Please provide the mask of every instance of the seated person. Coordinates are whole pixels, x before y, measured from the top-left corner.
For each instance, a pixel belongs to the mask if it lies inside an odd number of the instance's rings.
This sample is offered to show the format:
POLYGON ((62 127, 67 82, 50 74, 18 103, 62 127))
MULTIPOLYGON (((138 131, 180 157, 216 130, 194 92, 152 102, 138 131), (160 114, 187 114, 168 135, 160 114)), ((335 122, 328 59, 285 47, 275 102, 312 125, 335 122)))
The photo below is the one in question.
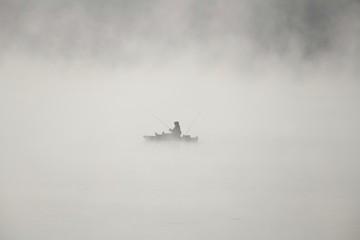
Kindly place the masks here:
POLYGON ((179 122, 177 121, 173 123, 175 124, 173 125, 175 125, 173 129, 169 129, 172 135, 172 136, 176 137, 180 137, 182 133, 180 127, 179 122))

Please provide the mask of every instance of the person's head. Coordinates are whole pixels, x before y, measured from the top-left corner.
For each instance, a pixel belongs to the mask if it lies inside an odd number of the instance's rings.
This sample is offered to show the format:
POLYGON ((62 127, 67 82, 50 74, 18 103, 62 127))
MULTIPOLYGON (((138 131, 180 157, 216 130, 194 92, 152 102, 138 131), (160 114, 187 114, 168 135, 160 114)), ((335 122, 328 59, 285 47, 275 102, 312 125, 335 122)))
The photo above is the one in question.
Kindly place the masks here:
POLYGON ((179 125, 179 123, 180 122, 176 121, 175 120, 174 125, 178 126, 176 125, 179 125))

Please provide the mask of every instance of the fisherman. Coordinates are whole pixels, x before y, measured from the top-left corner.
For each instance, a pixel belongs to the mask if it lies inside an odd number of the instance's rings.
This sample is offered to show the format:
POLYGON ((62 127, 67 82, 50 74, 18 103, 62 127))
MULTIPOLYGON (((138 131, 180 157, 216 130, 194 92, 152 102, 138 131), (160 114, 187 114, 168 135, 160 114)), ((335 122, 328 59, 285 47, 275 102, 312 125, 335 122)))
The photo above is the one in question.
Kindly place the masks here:
POLYGON ((170 128, 169 131, 171 132, 172 136, 180 138, 182 133, 180 127, 179 122, 177 121, 173 123, 175 124, 173 125, 175 125, 173 129, 170 128))

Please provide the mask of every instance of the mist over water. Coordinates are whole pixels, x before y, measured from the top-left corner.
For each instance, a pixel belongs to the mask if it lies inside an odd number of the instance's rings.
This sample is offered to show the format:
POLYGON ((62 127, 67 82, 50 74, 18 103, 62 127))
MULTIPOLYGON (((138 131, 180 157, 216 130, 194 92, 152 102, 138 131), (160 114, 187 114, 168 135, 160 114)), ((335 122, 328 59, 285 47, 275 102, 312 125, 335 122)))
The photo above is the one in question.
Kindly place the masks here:
POLYGON ((259 1, 81 1, 0 1, 0 240, 85 239, 295 239, 357 240, 359 236, 360 196, 359 187, 360 93, 359 72, 360 5, 358 1, 285 1, 281 0, 259 1), (199 143, 146 143, 142 136, 169 131, 156 117, 172 127, 174 121, 179 121, 184 134, 191 125, 189 134, 199 137, 199 143))

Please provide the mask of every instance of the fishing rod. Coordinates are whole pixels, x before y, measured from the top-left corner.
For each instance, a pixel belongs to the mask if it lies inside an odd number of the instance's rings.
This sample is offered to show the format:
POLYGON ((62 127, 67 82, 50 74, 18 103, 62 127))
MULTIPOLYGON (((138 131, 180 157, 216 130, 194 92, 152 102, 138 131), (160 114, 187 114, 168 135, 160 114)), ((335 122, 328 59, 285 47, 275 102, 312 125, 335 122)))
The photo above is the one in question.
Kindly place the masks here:
POLYGON ((148 113, 149 113, 155 118, 158 120, 165 126, 169 129, 171 128, 163 121, 154 114, 152 112, 148 111, 148 113))
POLYGON ((188 133, 191 128, 198 118, 200 114, 200 111, 199 111, 196 116, 195 118, 185 133, 185 135, 188 133))

